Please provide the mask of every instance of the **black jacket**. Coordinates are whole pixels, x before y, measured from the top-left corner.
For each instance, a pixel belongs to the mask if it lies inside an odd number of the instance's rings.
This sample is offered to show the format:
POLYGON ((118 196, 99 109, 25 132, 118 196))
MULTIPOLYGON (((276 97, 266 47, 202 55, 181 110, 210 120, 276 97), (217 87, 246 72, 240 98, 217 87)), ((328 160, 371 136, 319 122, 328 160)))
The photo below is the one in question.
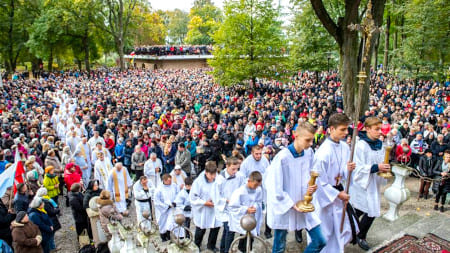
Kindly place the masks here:
POLYGON ((434 172, 433 171, 436 165, 437 161, 437 159, 433 157, 429 159, 424 155, 425 156, 421 156, 419 162, 419 167, 420 173, 424 176, 428 177, 432 177, 434 176, 434 172))
POLYGON ((91 180, 88 184, 88 186, 83 198, 83 208, 85 209, 89 208, 89 202, 91 199, 92 198, 96 196, 99 196, 102 190, 103 189, 98 188, 95 192, 93 189, 94 184, 96 181, 98 186, 99 184, 98 180, 91 180))
POLYGON ((4 205, 2 201, 0 199, 0 237, 1 239, 11 238, 11 232, 10 228, 11 222, 15 219, 16 215, 17 214, 14 214, 8 213, 8 207, 4 205))
POLYGON ((44 205, 44 209, 47 213, 47 214, 50 218, 53 224, 54 230, 55 232, 61 228, 61 225, 59 221, 57 216, 60 212, 59 208, 56 208, 51 204, 49 200, 43 198, 44 205))
POLYGON ((88 221, 88 217, 86 211, 83 206, 83 194, 80 192, 69 192, 69 201, 72 211, 73 216, 75 221, 75 223, 85 223, 88 221))

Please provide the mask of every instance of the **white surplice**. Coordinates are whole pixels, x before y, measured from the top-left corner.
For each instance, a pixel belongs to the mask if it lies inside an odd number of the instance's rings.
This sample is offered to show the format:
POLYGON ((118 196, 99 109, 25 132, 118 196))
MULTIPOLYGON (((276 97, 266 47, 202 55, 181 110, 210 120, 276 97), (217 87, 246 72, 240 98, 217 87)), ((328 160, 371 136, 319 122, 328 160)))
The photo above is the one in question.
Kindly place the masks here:
POLYGON ((189 195, 188 191, 185 188, 181 190, 177 195, 174 202, 176 203, 176 209, 182 211, 185 216, 185 217, 190 218, 192 217, 192 215, 191 211, 184 211, 184 208, 187 206, 191 206, 189 195))
MULTIPOLYGON (((315 194, 313 201, 315 207, 315 211, 318 215, 321 221, 321 229, 324 236, 327 241, 326 247, 322 249, 321 253, 331 253, 344 252, 344 247, 352 238, 352 232, 347 212, 346 215, 343 232, 340 232, 340 228, 342 213, 344 206, 344 202, 338 198, 339 191, 333 187, 338 183, 344 185, 346 184, 341 182, 346 180, 348 175, 347 164, 350 158, 350 151, 349 147, 345 142, 341 141, 337 143, 328 138, 323 143, 315 153, 315 157, 313 170, 319 172, 320 175, 317 180, 318 189, 315 194)), ((357 221, 354 222, 356 227, 357 221)))
POLYGON ((115 170, 117 175, 117 181, 119 189, 120 199, 120 201, 116 201, 116 195, 115 184, 115 180, 113 171, 110 171, 107 185, 110 192, 113 200, 119 212, 123 212, 127 210, 126 195, 125 190, 127 187, 129 190, 128 193, 130 197, 131 195, 131 189, 128 188, 130 188, 133 184, 133 182, 129 175, 128 170, 124 167, 119 171, 118 172, 116 168, 112 169, 115 170), (125 172, 126 181, 126 185, 125 182, 124 173, 125 172))
POLYGON ((264 156, 258 161, 255 160, 252 155, 249 155, 242 163, 240 166, 240 171, 247 179, 251 173, 251 172, 256 171, 260 172, 262 176, 264 176, 266 169, 269 165, 270 164, 266 157, 264 156))
POLYGON ((102 189, 108 189, 108 182, 109 174, 113 168, 113 166, 110 160, 104 159, 103 161, 99 160, 96 161, 94 168, 94 178, 98 180, 99 180, 99 187, 102 189))
POLYGON ((229 223, 230 231, 236 232, 240 234, 245 234, 246 232, 242 228, 240 224, 241 218, 246 214, 249 207, 255 207, 257 213, 253 214, 255 218, 257 223, 256 228, 252 230, 252 234, 255 236, 259 235, 261 225, 263 220, 262 211, 262 206, 263 196, 261 186, 255 189, 251 189, 245 184, 234 191, 231 196, 230 201, 228 205, 230 213, 230 219, 229 223))
POLYGON ((267 190, 267 223, 271 229, 279 229, 293 231, 305 228, 309 230, 320 224, 320 221, 316 213, 312 212, 308 213, 304 213, 298 212, 292 208, 294 204, 303 199, 303 196, 306 194, 311 170, 313 166, 314 155, 311 148, 304 150, 304 155, 295 158, 289 148, 285 148, 277 154, 271 164, 267 169, 266 174, 263 181, 264 185, 267 190))
POLYGON ((212 200, 214 204, 216 218, 223 222, 229 222, 229 210, 227 200, 229 201, 232 194, 236 190, 241 186, 246 183, 246 177, 238 171, 234 177, 231 177, 225 169, 216 177, 215 183, 212 194, 212 200))
POLYGON ((216 218, 215 213, 214 207, 208 207, 204 205, 208 200, 212 200, 212 193, 215 182, 208 182, 206 178, 204 170, 194 181, 189 195, 192 207, 193 218, 194 224, 198 227, 202 229, 216 228, 221 226, 222 222, 216 218))
POLYGON ((170 207, 175 200, 176 196, 178 192, 178 187, 173 184, 169 185, 161 184, 157 189, 155 193, 154 203, 155 205, 155 211, 156 219, 158 223, 160 233, 164 233, 171 230, 175 227, 174 218, 174 212, 173 214, 175 208, 170 207))
POLYGON ((371 167, 376 164, 383 163, 385 154, 384 147, 376 151, 371 149, 368 143, 363 140, 358 140, 355 147, 355 153, 354 162, 356 163, 356 167, 352 175, 352 179, 349 191, 350 195, 350 202, 354 208, 367 213, 369 217, 380 217, 381 190, 382 186, 386 184, 387 180, 377 175, 377 173, 371 173, 371 167))

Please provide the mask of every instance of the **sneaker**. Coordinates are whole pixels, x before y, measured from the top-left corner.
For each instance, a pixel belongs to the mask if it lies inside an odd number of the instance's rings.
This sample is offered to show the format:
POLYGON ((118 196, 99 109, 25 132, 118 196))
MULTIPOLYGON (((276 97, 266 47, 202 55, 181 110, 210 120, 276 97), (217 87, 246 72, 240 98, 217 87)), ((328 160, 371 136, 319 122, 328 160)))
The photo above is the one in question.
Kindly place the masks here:
POLYGON ((441 205, 440 212, 444 212, 445 210, 444 211, 444 206, 442 206, 441 205))
POLYGON ((438 205, 434 205, 434 210, 438 211, 439 210, 438 205))
POLYGON ((365 239, 363 239, 357 238, 357 242, 360 248, 366 251, 367 251, 371 248, 370 247, 365 239))

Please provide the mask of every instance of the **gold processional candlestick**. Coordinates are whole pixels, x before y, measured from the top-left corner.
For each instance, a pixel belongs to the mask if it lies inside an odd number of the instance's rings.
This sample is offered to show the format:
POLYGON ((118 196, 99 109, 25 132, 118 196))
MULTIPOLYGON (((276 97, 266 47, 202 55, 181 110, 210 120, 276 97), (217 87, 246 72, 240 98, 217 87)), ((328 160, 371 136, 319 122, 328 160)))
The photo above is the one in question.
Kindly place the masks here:
MULTIPOLYGON (((313 198, 311 194, 307 193, 304 195, 304 199, 299 201, 296 203, 296 207, 302 212, 312 212, 316 209, 315 208, 313 204, 311 204, 311 202, 313 198)), ((311 177, 308 184, 310 186, 312 186, 316 184, 316 180, 319 175, 319 173, 314 171, 311 171, 311 177)))
MULTIPOLYGON (((393 147, 392 145, 386 145, 385 148, 385 155, 384 162, 385 164, 389 164, 389 160, 391 151, 393 147)), ((379 172, 377 173, 379 176, 384 178, 387 179, 392 177, 392 173, 390 171, 388 172, 379 172)))

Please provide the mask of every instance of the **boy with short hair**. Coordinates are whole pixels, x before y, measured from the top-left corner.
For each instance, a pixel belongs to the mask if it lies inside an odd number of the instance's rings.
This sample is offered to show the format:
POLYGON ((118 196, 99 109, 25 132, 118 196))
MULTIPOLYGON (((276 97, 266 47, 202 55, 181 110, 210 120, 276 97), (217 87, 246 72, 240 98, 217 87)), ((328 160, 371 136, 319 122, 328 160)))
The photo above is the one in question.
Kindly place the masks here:
POLYGON ((173 212, 176 205, 174 201, 178 192, 178 187, 172 183, 172 177, 168 174, 164 174, 162 177, 163 184, 158 187, 155 194, 155 198, 154 202, 155 206, 155 213, 156 217, 159 227, 160 235, 163 242, 170 240, 170 232, 174 227, 174 221, 173 212))
POLYGON ((217 236, 222 224, 216 217, 214 207, 215 204, 212 200, 211 195, 217 174, 217 164, 213 161, 207 161, 205 165, 205 170, 199 174, 193 184, 189 195, 194 215, 193 220, 196 227, 194 243, 200 248, 204 235, 207 229, 210 229, 207 246, 208 250, 217 251, 216 246, 217 236))
MULTIPOLYGON (((229 228, 231 232, 236 232, 240 234, 245 234, 246 232, 241 228, 240 223, 241 218, 246 214, 250 214, 254 216, 257 222, 256 228, 251 232, 255 236, 259 235, 260 228, 263 220, 262 209, 263 195, 261 185, 262 181, 262 177, 261 173, 257 171, 252 171, 248 178, 247 183, 241 186, 236 190, 232 194, 228 205, 230 214, 229 228)), ((244 239, 239 241, 238 249, 245 253, 247 241, 244 239)))
POLYGON ((175 199, 175 203, 179 209, 183 210, 183 213, 186 219, 184 225, 185 227, 189 228, 192 215, 191 212, 191 205, 189 195, 192 185, 193 181, 191 177, 187 177, 184 182, 185 184, 184 188, 178 193, 175 199))

